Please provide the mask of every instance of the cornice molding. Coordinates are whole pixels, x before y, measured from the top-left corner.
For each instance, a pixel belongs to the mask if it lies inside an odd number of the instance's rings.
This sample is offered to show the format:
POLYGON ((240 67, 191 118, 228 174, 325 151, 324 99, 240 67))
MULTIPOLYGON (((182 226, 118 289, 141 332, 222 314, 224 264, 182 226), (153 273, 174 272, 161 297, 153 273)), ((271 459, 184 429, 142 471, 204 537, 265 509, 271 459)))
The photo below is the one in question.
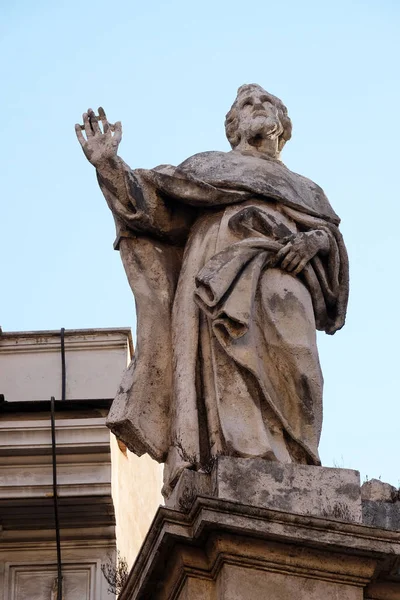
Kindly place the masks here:
MULTIPOLYGON (((65 335, 65 348, 67 352, 72 351, 83 350, 88 351, 96 349, 111 350, 121 349, 124 350, 128 349, 131 357, 133 353, 133 344, 131 330, 128 328, 121 328, 117 329, 106 329, 70 330, 66 330, 65 335)), ((47 352, 60 352, 60 331, 38 331, 36 332, 19 332, 3 333, 0 337, 0 354, 36 353, 47 352)))

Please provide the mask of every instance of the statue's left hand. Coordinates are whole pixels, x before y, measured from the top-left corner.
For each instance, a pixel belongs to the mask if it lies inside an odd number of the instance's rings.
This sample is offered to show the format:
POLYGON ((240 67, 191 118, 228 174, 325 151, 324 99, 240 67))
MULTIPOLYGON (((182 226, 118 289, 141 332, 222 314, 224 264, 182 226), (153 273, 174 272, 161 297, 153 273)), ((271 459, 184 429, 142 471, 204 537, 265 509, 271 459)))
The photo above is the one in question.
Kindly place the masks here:
POLYGON ((285 270, 294 274, 300 273, 311 259, 319 252, 327 252, 329 249, 329 239, 327 233, 321 230, 314 230, 308 232, 295 234, 290 240, 276 255, 276 265, 285 270))

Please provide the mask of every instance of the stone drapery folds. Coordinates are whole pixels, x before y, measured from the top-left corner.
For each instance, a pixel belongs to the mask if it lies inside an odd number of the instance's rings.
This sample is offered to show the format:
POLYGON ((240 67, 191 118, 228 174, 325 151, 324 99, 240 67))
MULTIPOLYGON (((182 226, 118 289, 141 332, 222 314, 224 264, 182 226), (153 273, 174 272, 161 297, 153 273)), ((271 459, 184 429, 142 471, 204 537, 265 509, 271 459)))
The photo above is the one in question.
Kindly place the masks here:
POLYGON ((318 447, 322 421, 322 380, 315 338, 315 328, 332 334, 344 325, 348 291, 348 267, 346 251, 338 226, 339 220, 322 191, 316 184, 288 170, 280 161, 235 151, 225 153, 212 151, 193 156, 178 167, 163 166, 153 170, 132 170, 123 163, 126 195, 117 194, 111 182, 98 173, 99 184, 114 215, 118 230, 117 244, 136 303, 138 324, 136 356, 125 374, 107 421, 110 428, 136 454, 147 452, 158 461, 166 461, 165 490, 167 495, 183 468, 204 469, 216 455, 266 458, 288 463, 319 464, 318 447), (286 271, 277 262, 277 254, 294 237, 311 233, 327 237, 329 250, 315 254, 297 275, 286 271))

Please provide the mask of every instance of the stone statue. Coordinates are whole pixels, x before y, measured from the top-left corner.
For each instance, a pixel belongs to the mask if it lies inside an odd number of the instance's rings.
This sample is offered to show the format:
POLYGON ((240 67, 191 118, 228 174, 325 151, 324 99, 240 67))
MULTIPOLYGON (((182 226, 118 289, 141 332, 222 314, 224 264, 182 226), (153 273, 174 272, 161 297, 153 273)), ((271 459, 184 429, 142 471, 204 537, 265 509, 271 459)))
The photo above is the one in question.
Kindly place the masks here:
POLYGON ((316 344, 316 328, 332 335, 344 325, 348 293, 348 257, 338 228, 339 220, 322 189, 310 180, 289 170, 280 160, 280 152, 291 136, 291 122, 283 102, 253 83, 240 87, 225 122, 231 152, 210 151, 193 155, 177 167, 163 165, 151 170, 131 169, 117 154, 122 135, 121 123, 110 124, 100 107, 98 118, 91 109, 83 115, 84 126, 76 125, 77 137, 88 160, 95 166, 99 185, 114 216, 117 229, 115 248, 119 250, 135 298, 138 323, 136 353, 125 374, 108 417, 108 427, 137 455, 147 452, 159 462, 165 462, 164 494, 169 495, 183 469, 207 470, 217 455, 319 465, 318 445, 321 431, 323 382, 316 344))

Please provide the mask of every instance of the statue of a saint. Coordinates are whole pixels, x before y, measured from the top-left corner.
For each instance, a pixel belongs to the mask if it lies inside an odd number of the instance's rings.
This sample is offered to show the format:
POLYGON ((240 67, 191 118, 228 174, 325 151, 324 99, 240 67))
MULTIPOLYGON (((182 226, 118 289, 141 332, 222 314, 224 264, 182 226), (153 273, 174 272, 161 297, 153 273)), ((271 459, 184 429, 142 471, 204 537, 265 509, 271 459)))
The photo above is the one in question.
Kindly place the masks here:
POLYGON ((338 228, 339 220, 320 186, 290 170, 280 161, 280 152, 291 135, 291 123, 282 101, 253 84, 241 86, 226 119, 226 133, 233 150, 229 152, 210 151, 193 155, 177 167, 163 165, 152 170, 132 169, 116 154, 122 137, 121 123, 109 124, 102 108, 97 118, 91 109, 83 115, 84 126, 76 125, 76 133, 87 159, 96 167, 99 184, 118 226, 116 241, 136 303, 138 324, 136 354, 124 377, 108 417, 108 427, 137 455, 147 452, 156 460, 166 463, 164 493, 168 495, 184 468, 204 470, 218 454, 315 465, 320 464, 318 445, 321 431, 323 382, 316 344, 316 328, 332 334, 344 325, 348 293, 348 264, 346 250, 338 228))

